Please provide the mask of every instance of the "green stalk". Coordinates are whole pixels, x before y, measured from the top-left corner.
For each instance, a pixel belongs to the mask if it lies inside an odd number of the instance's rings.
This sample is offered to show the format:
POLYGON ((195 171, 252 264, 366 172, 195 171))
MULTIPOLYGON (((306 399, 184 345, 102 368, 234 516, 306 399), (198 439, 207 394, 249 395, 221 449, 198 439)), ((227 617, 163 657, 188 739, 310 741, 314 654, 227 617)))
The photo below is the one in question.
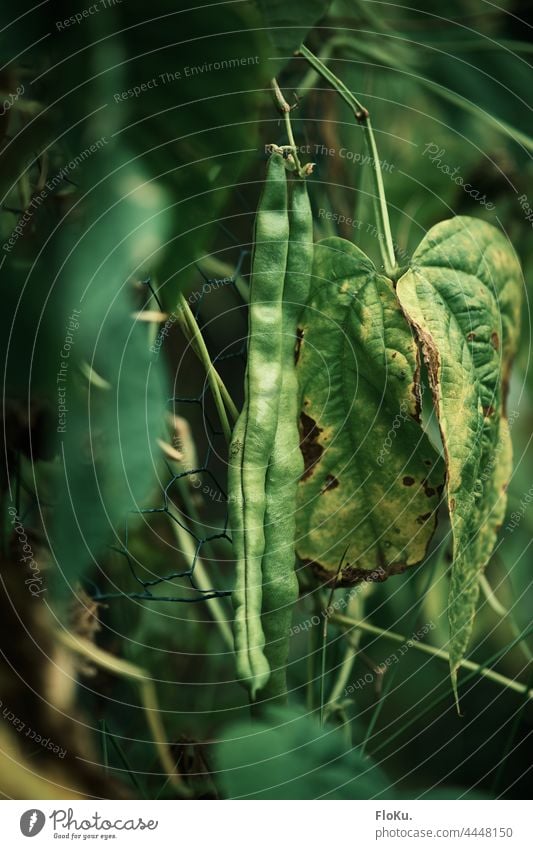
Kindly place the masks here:
MULTIPOLYGON (((347 646, 344 657, 340 665, 338 674, 324 709, 324 718, 334 711, 336 706, 340 700, 347 685, 356 659, 359 651, 359 645, 362 633, 359 629, 355 629, 355 633, 351 639, 347 639, 347 646)), ((347 606, 350 617, 353 613, 354 618, 362 616, 364 599, 361 596, 361 590, 358 593, 350 598, 347 606)))
POLYGON ((396 261, 385 193, 377 147, 371 122, 369 112, 338 77, 327 67, 321 59, 313 54, 303 43, 299 48, 299 52, 317 72, 321 76, 336 90, 352 110, 358 123, 362 126, 368 153, 373 162, 374 193, 374 204, 376 219, 376 224, 380 233, 380 248, 385 271, 388 276, 393 276, 396 266, 396 261))
POLYGON ((220 419, 226 440, 229 444, 231 440, 231 429, 227 415, 226 406, 235 421, 238 417, 238 411, 231 398, 220 376, 213 365, 204 340, 191 309, 184 296, 180 292, 179 301, 179 308, 181 312, 180 323, 186 335, 204 366, 220 419), (222 397, 224 395, 225 406, 222 397))
MULTIPOLYGON (((519 130, 501 118, 496 117, 465 97, 433 80, 424 76, 416 69, 397 58, 391 59, 390 54, 375 45, 352 36, 344 36, 332 37, 320 55, 322 60, 329 59, 335 47, 344 47, 351 48, 355 53, 368 56, 375 60, 383 63, 385 67, 394 70, 398 70, 414 79, 416 83, 423 86, 449 102, 500 132, 508 136, 516 142, 530 151, 533 151, 533 138, 519 130)), ((313 87, 316 76, 309 74, 304 80, 298 91, 313 87)), ((319 76, 322 75, 317 67, 313 65, 319 76)))
MULTIPOLYGON (((425 701, 424 706, 413 718, 404 723, 398 728, 389 734, 384 742, 375 747, 372 753, 374 757, 383 749, 389 747, 393 741, 404 735, 407 730, 417 723, 420 724, 420 719, 436 707, 449 698, 449 689, 447 692, 438 696, 429 702, 425 701)), ((512 649, 520 640, 530 635, 533 630, 532 626, 522 632, 520 636, 507 645, 500 649, 487 659, 483 669, 487 668, 488 664, 496 662, 504 655, 512 649)), ((473 670, 463 678, 463 684, 465 684, 477 674, 477 670, 473 670)), ((525 699, 530 699, 527 695, 525 699)))
MULTIPOLYGON (((468 669, 501 685, 516 692, 527 695, 528 699, 533 699, 533 689, 528 688, 528 685, 518 682, 500 674, 486 667, 468 660, 462 660, 460 664, 462 668, 468 669)), ((400 634, 374 626, 364 621, 339 614, 335 614, 330 619, 341 625, 357 628, 401 644, 406 643, 408 638, 400 634)), ((449 663, 450 656, 448 652, 424 643, 413 641, 411 647, 422 652, 438 658, 449 663)))

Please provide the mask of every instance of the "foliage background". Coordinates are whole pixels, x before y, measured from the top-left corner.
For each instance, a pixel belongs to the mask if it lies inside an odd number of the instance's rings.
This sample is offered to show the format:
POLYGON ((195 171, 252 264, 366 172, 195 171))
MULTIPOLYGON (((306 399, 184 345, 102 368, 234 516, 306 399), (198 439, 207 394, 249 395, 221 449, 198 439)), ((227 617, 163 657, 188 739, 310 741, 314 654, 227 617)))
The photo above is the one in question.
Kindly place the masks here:
MULTIPOLYGON (((317 53, 336 38, 334 69, 372 114, 399 256, 408 256, 432 224, 457 213, 483 217, 504 229, 524 263, 523 340, 510 387, 515 463, 508 512, 519 516, 516 528, 505 527, 486 575, 507 616, 482 596, 470 658, 482 664, 499 652, 497 671, 528 683, 527 648, 516 644, 516 634, 530 625, 531 466, 530 331, 531 225, 518 198, 532 197, 530 63, 524 3, 505 2, 498 8, 476 0, 420 3, 420 9, 375 2, 241 2, 184 10, 165 0, 147 5, 121 0, 83 17, 84 1, 2 11, 1 86, 4 96, 25 87, 0 118, 2 339, 4 443, 2 584, 4 615, 1 703, 44 736, 66 742, 64 761, 21 735, 5 717, 0 727, 2 757, 11 772, 2 789, 5 796, 123 795, 174 796, 159 763, 136 687, 116 674, 74 662, 56 637, 67 626, 111 653, 140 665, 154 678, 168 741, 196 796, 331 797, 470 795, 519 797, 526 787, 531 710, 524 696, 481 677, 463 675, 461 718, 455 713, 446 663, 411 649, 384 675, 348 694, 321 732, 309 715, 320 699, 321 627, 295 634, 291 659, 291 712, 250 728, 244 693, 235 682, 228 635, 229 599, 193 604, 125 598, 140 589, 129 566, 145 581, 188 569, 201 539, 215 537, 200 549, 207 585, 226 592, 232 585, 231 549, 224 535, 224 447, 210 399, 194 404, 167 400, 199 397, 205 385, 202 369, 173 321, 158 355, 149 354, 155 330, 130 316, 142 308, 161 309, 172 317, 180 290, 198 299, 206 278, 248 277, 253 218, 264 172, 264 144, 287 142, 268 87, 275 74, 290 102, 299 96, 291 118, 304 160, 317 162, 310 188, 318 238, 336 233, 352 239, 379 264, 368 170, 358 160, 364 153, 362 134, 346 106, 320 80, 301 90, 308 68, 294 52, 302 38, 317 53), (182 525, 168 520, 162 493, 171 477, 157 440, 184 444, 168 413, 187 417, 200 467, 208 470, 173 482, 167 504, 182 525), (8 507, 16 508, 47 589, 37 600, 23 587, 19 546, 8 507), (68 359, 66 431, 58 433, 58 373, 72 309, 82 309, 68 359), (430 157, 427 146, 493 204, 492 212, 464 192, 430 157), (4 247, 27 210, 32 214, 9 250, 4 247), (320 210, 362 222, 336 226, 320 210), (246 57, 246 65, 208 69, 235 57, 246 57), (134 505, 158 511, 133 516, 134 505), (80 750, 94 766, 79 766, 80 750), (82 21, 63 24, 79 11, 82 21)), ((409 636, 430 621, 436 625, 424 639, 444 648, 447 640, 448 526, 443 516, 432 556, 420 567, 357 595, 358 612, 375 627, 409 636)), ((232 285, 209 284, 199 310, 211 356, 239 353, 246 327, 243 305, 232 285)), ((363 635, 347 684, 359 681, 396 650, 387 636, 363 635)), ((329 625, 324 690, 331 693, 347 648, 343 632, 329 625)), ((307 580, 294 623, 320 615, 328 596, 307 580)), ((220 360, 220 372, 237 403, 241 402, 242 355, 220 360)), ((197 598, 186 577, 159 584, 153 594, 197 598)))

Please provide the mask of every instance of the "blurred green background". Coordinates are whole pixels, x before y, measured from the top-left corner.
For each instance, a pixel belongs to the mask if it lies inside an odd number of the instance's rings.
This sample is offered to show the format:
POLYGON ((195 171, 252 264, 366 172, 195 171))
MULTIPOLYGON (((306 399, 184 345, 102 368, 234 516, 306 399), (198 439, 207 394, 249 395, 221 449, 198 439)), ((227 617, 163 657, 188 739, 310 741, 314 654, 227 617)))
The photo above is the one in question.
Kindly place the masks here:
MULTIPOLYGON (((302 39, 331 66, 371 113, 382 165, 393 233, 402 265, 433 223, 457 214, 481 217, 505 230, 524 266, 521 346, 508 394, 515 458, 506 523, 486 575, 494 596, 482 594, 469 658, 530 686, 528 638, 516 641, 531 620, 531 453, 530 293, 533 250, 526 202, 533 206, 530 44, 524 18, 530 4, 507 2, 497 8, 476 0, 420 3, 421 9, 377 2, 247 2, 186 11, 165 0, 144 4, 124 1, 85 15, 82 1, 32 9, 18 21, 2 9, 1 220, 2 338, 6 469, 2 481, 5 572, 16 569, 8 507, 13 504, 32 538, 46 582, 47 626, 76 629, 112 654, 139 664, 153 676, 172 753, 196 796, 373 797, 486 795, 516 798, 526 792, 531 711, 529 696, 478 674, 460 673, 462 717, 455 712, 446 662, 411 648, 384 675, 374 673, 399 647, 387 637, 358 633, 359 652, 352 666, 343 630, 329 624, 323 685, 327 702, 341 673, 346 676, 323 733, 311 722, 321 696, 322 627, 302 629, 294 635, 290 667, 291 713, 272 718, 267 734, 229 729, 249 719, 245 694, 233 680, 229 598, 200 603, 186 576, 153 583, 153 596, 180 596, 184 603, 127 597, 147 592, 143 583, 195 567, 198 586, 228 592, 233 582, 231 547, 225 531, 225 449, 202 369, 173 319, 180 290, 192 297, 210 351, 236 403, 241 402, 247 312, 232 279, 246 288, 254 217, 264 173, 264 144, 288 142, 268 84, 276 75, 287 100, 302 160, 317 163, 309 184, 317 238, 336 233, 354 241, 379 265, 370 176, 361 132, 347 106, 294 53, 302 39), (65 372, 66 428, 58 432, 58 377, 73 309, 81 310, 65 372), (159 325, 131 318, 144 309, 165 313, 159 325), (456 173, 472 187, 470 195, 452 179, 456 173), (177 462, 161 442, 186 455, 177 462), (259 772, 250 765, 274 754, 259 772), (371 683, 345 690, 370 674, 371 683)), ((125 793, 165 798, 175 792, 162 773, 135 685, 95 667, 80 672, 70 703, 80 711, 98 771, 117 779, 125 793)), ((373 626, 408 637, 428 623, 435 624, 423 641, 445 648, 450 529, 443 515, 431 555, 419 568, 354 595, 349 608, 373 626)), ((306 575, 294 624, 321 616, 329 597, 306 575)), ((40 691, 29 657, 16 685, 9 662, 2 671, 4 692, 40 691)), ((34 615, 23 596, 16 602, 31 634, 34 615)), ((38 748, 24 753, 46 773, 49 764, 38 748)))

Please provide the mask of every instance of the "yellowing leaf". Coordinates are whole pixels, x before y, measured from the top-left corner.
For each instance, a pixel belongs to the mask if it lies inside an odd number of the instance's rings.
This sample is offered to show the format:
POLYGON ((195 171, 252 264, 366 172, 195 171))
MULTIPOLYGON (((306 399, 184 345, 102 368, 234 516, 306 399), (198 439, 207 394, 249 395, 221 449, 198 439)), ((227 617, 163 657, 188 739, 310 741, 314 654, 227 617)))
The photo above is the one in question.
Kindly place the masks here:
POLYGON ((418 348, 397 301, 392 282, 377 273, 369 259, 349 241, 334 237, 316 244, 311 297, 302 320, 298 375, 302 396, 302 448, 307 467, 299 489, 297 524, 297 552, 301 560, 310 563, 323 578, 336 579, 339 563, 347 552, 337 583, 350 584, 362 580, 381 580, 423 560, 434 529, 444 476, 443 464, 419 425, 418 348))
POLYGON ((457 670, 470 639, 479 591, 478 579, 492 552, 506 508, 506 487, 511 471, 511 447, 504 407, 505 394, 511 362, 515 352, 519 327, 521 270, 517 258, 504 235, 488 223, 465 217, 457 217, 438 224, 430 230, 414 254, 411 269, 398 281, 397 294, 405 313, 419 337, 427 362, 446 455, 448 503, 454 539, 454 554, 449 595, 450 663, 453 688, 457 699, 457 670))

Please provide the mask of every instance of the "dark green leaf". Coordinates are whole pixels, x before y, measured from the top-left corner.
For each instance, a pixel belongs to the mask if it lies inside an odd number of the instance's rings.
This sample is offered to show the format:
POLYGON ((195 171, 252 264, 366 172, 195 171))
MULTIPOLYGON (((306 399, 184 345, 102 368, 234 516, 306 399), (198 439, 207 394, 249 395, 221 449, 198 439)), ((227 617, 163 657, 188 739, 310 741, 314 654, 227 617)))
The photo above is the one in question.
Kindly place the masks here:
POLYGON ((264 722, 234 726, 226 735, 218 750, 219 777, 225 793, 231 799, 348 799, 395 798, 385 774, 372 761, 346 746, 344 729, 326 727, 322 729, 317 720, 287 710, 271 713, 272 725, 264 722))

